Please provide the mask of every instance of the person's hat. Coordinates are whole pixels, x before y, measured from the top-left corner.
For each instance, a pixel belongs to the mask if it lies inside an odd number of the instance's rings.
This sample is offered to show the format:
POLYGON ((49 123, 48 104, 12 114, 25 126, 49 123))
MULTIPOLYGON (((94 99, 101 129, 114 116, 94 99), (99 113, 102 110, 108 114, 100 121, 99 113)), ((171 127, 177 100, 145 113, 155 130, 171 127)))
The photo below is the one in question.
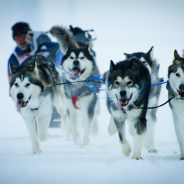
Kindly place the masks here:
POLYGON ((17 37, 17 35, 23 33, 27 33, 30 29, 31 31, 31 29, 28 23, 24 22, 18 22, 16 23, 11 27, 12 31, 12 35, 14 40, 16 35, 17 37))

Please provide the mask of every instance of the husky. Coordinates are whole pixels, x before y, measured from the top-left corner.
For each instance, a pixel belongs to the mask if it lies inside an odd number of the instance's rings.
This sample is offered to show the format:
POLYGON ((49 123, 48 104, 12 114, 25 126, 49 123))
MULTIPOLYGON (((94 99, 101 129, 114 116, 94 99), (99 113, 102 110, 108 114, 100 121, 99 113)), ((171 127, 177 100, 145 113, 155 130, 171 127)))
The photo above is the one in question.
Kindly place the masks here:
POLYGON ((70 32, 66 29, 62 27, 54 26, 56 27, 52 27, 50 32, 53 36, 57 38, 59 42, 61 50, 64 54, 61 64, 62 69, 64 72, 60 75, 64 83, 65 83, 64 88, 65 95, 69 118, 70 120, 69 125, 65 127, 66 131, 71 134, 74 142, 78 144, 85 145, 89 143, 89 136, 93 127, 96 126, 97 120, 97 115, 99 111, 99 105, 96 92, 98 94, 100 87, 100 83, 86 82, 84 81, 89 81, 95 76, 99 76, 99 70, 96 64, 90 45, 83 46, 79 45, 70 32), (79 133, 79 132, 83 132, 83 136, 79 133))
POLYGON ((133 158, 138 160, 142 158, 141 154, 142 146, 144 142, 144 137, 146 130, 147 123, 146 116, 149 93, 150 91, 151 81, 148 69, 136 58, 132 58, 121 61, 116 64, 112 61, 111 62, 109 71, 105 73, 104 78, 107 90, 107 107, 115 124, 118 131, 120 142, 122 149, 123 153, 128 156, 131 152, 131 148, 129 143, 125 135, 125 121, 129 121, 129 129, 130 133, 133 137, 133 143, 134 141, 133 150, 133 158))
MULTIPOLYGON (((135 57, 139 59, 147 68, 150 74, 152 86, 151 87, 149 96, 148 107, 154 107, 158 105, 161 89, 161 85, 153 85, 155 84, 163 81, 163 78, 160 78, 159 75, 159 67, 160 67, 156 60, 154 60, 152 56, 153 54, 153 45, 149 50, 148 52, 137 52, 129 54, 125 53, 123 54, 127 57, 125 58, 131 58, 135 57)), ((149 109, 147 113, 147 121, 148 121, 147 125, 147 129, 145 141, 145 146, 150 153, 156 153, 157 151, 157 149, 155 147, 155 134, 156 122, 157 118, 156 117, 157 109, 155 108, 153 109, 149 109)), ((110 134, 112 134, 117 130, 114 128, 114 124, 111 120, 111 122, 109 126, 109 130, 110 134)))
POLYGON ((51 118, 52 110, 54 106, 60 114, 61 114, 63 118, 66 116, 66 110, 64 110, 64 103, 63 93, 60 87, 56 86, 56 83, 59 82, 59 76, 52 62, 51 62, 43 56, 39 55, 35 55, 27 59, 23 64, 16 68, 12 64, 11 66, 12 76, 11 74, 10 88, 9 92, 11 97, 14 101, 16 105, 18 111, 22 116, 26 124, 27 128, 32 144, 32 148, 33 154, 41 153, 40 145, 39 141, 46 141, 48 129, 51 118))
POLYGON ((175 130, 176 135, 180 149, 181 155, 181 160, 184 160, 184 117, 183 113, 184 109, 184 58, 182 57, 178 54, 177 50, 175 50, 174 53, 174 59, 172 65, 169 66, 168 71, 168 82, 167 87, 169 99, 171 98, 173 99, 169 102, 170 108, 172 112, 175 130))

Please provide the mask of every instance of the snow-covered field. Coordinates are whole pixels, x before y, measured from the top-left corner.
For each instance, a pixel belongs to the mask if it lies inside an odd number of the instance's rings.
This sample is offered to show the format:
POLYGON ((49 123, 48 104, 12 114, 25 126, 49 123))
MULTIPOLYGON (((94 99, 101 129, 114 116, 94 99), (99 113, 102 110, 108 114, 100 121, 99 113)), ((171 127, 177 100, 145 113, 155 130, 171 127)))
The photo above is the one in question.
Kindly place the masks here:
MULTIPOLYGON (((120 148, 117 134, 110 136, 107 131, 109 120, 109 116, 105 104, 105 94, 102 90, 100 94, 100 99, 101 109, 99 117, 99 131, 97 135, 92 137, 90 145, 83 147, 75 145, 70 141, 65 139, 60 128, 49 128, 49 140, 42 144, 42 153, 38 155, 32 155, 30 142, 25 125, 20 114, 17 113, 14 105, 8 94, 8 84, 6 74, 6 65, 9 55, 14 47, 14 43, 12 40, 10 27, 17 21, 21 20, 28 21, 34 30, 47 30, 52 26, 58 24, 80 26, 84 28, 91 28, 95 29, 98 39, 94 42, 94 47, 97 53, 97 60, 101 73, 108 69, 110 59, 113 59, 115 62, 124 58, 123 52, 146 51, 153 45, 155 47, 153 56, 157 59, 161 66, 160 71, 160 76, 167 79, 167 69, 172 61, 174 48, 180 53, 184 47, 184 36, 183 32, 184 28, 183 24, 184 16, 183 10, 184 4, 183 0, 153 0, 155 1, 143 0, 137 1, 131 0, 127 1, 123 0, 95 0, 91 1, 81 0, 65 0, 59 1, 39 0, 20 0, 10 1, 0 0, 0 12, 2 25, 0 31, 1 35, 0 40, 2 44, 0 50, 0 103, 0 184, 31 184, 35 183, 44 184, 67 184, 72 183, 79 184, 83 183, 104 184, 118 183, 139 184, 146 183, 153 184, 157 183, 162 184, 184 184, 184 162, 179 160, 179 150, 174 131, 171 113, 168 104, 158 109, 158 118, 156 134, 156 145, 158 150, 158 154, 148 154, 146 150, 143 151, 143 160, 136 161, 122 155, 120 148)), ((167 100, 167 92, 164 84, 159 104, 167 100)))

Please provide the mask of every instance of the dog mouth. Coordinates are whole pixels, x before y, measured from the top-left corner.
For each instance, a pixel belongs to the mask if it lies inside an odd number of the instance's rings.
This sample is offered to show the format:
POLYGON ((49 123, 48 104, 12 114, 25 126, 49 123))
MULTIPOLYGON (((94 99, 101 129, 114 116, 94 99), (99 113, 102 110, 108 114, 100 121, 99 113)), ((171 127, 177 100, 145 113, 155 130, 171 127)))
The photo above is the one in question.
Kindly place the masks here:
POLYGON ((79 78, 85 71, 85 69, 82 69, 82 71, 79 67, 75 67, 72 69, 70 69, 70 72, 73 74, 74 78, 79 78))
POLYGON ((118 103, 119 106, 121 111, 125 113, 126 113, 125 108, 123 107, 127 106, 132 97, 133 93, 132 95, 132 92, 129 98, 120 98, 119 100, 117 96, 116 96, 118 103))
POLYGON ((178 90, 179 98, 182 100, 184 100, 184 90, 178 90))
POLYGON ((23 101, 22 99, 17 101, 16 105, 17 109, 17 111, 20 111, 21 108, 26 107, 31 98, 31 97, 30 95, 27 101, 23 101))

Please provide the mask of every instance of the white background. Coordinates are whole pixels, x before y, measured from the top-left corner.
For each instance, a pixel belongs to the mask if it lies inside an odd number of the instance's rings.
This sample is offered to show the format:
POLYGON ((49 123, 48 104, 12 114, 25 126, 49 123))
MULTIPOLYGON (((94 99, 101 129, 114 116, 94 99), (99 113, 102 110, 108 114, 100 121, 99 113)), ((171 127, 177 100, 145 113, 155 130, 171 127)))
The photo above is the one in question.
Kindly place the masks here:
MULTIPOLYGON (((91 1, 85 0, 9 0, 0 0, 0 18, 1 22, 0 35, 0 115, 0 183, 6 184, 13 183, 85 183, 167 183, 175 183, 179 184, 184 182, 184 162, 178 161, 179 157, 179 150, 174 131, 171 113, 168 105, 158 109, 158 118, 156 136, 156 144, 159 151, 157 154, 148 154, 145 150, 143 153, 144 160, 137 161, 124 157, 121 152, 117 135, 109 136, 107 132, 107 128, 109 121, 109 115, 105 106, 104 92, 101 92, 100 97, 101 109, 99 117, 99 134, 91 139, 91 144, 85 148, 81 148, 64 139, 61 133, 60 129, 50 129, 50 138, 47 142, 43 144, 43 154, 35 156, 31 155, 31 147, 26 128, 21 116, 16 112, 15 105, 9 97, 7 75, 7 61, 15 46, 14 42, 11 35, 11 26, 18 21, 28 21, 33 30, 40 31, 48 31, 53 25, 78 26, 88 30, 92 28, 96 31, 97 39, 94 43, 94 48, 97 54, 97 62, 101 73, 109 69, 109 62, 111 59, 115 62, 124 59, 124 52, 130 53, 137 51, 147 52, 154 45, 154 52, 153 56, 160 64, 160 76, 167 80, 167 71, 168 67, 172 62, 174 49, 177 49, 181 55, 184 48, 184 28, 183 24, 184 16, 183 10, 184 6, 184 1, 180 0, 156 0, 152 1, 148 0, 95 0, 91 1)), ((164 102, 168 99, 165 85, 163 85, 159 104, 164 102)))

